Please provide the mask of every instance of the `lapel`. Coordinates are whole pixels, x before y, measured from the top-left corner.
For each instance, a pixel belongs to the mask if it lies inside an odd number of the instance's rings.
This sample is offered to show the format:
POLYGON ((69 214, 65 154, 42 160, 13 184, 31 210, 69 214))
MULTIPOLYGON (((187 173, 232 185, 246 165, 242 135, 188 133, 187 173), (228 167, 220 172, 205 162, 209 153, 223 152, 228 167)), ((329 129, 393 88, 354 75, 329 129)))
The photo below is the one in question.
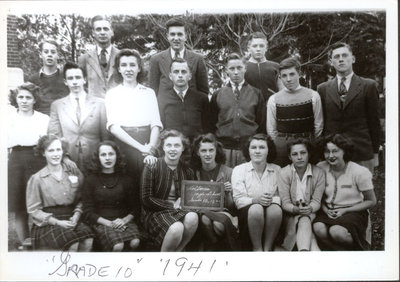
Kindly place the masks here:
POLYGON ((107 81, 109 80, 114 72, 114 70, 115 58, 119 50, 112 46, 111 51, 109 63, 109 67, 107 81))
POLYGON ((184 58, 188 63, 189 66, 193 66, 194 65, 194 61, 193 63, 195 57, 191 52, 191 51, 186 48, 185 47, 184 58))
POLYGON ((62 111, 64 111, 65 114, 70 117, 73 122, 78 126, 78 122, 77 121, 75 108, 73 106, 70 99, 70 97, 69 95, 64 98, 63 98, 62 102, 63 106, 62 111))
POLYGON ((85 108, 86 108, 84 112, 85 113, 82 117, 81 124, 82 127, 86 121, 88 116, 90 116, 93 111, 95 110, 96 106, 96 100, 92 97, 89 95, 87 95, 86 98, 85 104, 85 108))
POLYGON ((169 81, 170 66, 172 62, 171 53, 170 55, 171 50, 170 49, 172 48, 169 48, 162 53, 161 54, 161 65, 163 69, 162 73, 168 74, 166 76, 169 81))
POLYGON ((94 70, 101 79, 104 80, 104 75, 102 70, 100 66, 99 60, 97 54, 97 48, 95 48, 95 49, 88 52, 88 63, 94 70))
POLYGON ((336 76, 335 78, 329 81, 326 88, 326 93, 334 102, 340 110, 341 106, 341 102, 339 98, 338 91, 338 84, 336 76))
POLYGON ((357 76, 354 74, 353 74, 349 89, 347 95, 343 108, 345 109, 348 105, 361 91, 361 79, 357 76))

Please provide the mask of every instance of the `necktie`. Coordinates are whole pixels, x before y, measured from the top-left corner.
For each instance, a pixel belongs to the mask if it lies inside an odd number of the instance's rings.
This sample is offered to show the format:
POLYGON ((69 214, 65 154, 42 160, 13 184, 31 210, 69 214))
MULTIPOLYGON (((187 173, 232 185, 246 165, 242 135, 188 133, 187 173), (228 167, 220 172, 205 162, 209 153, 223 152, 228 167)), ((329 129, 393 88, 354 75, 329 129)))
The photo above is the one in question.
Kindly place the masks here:
POLYGON ((174 60, 179 58, 180 56, 180 55, 179 51, 175 51, 175 53, 174 60))
POLYGON ((179 91, 178 94, 178 95, 183 102, 184 100, 183 91, 179 91))
POLYGON ((75 98, 77 102, 76 115, 77 120, 78 124, 79 125, 80 125, 81 117, 81 109, 79 101, 79 98, 75 98))
POLYGON ((345 100, 347 94, 347 90, 346 87, 344 83, 345 83, 346 77, 343 77, 341 80, 339 88, 340 101, 341 100, 344 104, 345 100))
POLYGON ((235 99, 238 100, 239 98, 240 92, 239 88, 239 84, 237 83, 235 83, 234 89, 235 99))
POLYGON ((106 69, 107 65, 107 61, 106 54, 107 53, 106 49, 103 48, 101 51, 100 56, 100 64, 102 67, 102 68, 106 69))

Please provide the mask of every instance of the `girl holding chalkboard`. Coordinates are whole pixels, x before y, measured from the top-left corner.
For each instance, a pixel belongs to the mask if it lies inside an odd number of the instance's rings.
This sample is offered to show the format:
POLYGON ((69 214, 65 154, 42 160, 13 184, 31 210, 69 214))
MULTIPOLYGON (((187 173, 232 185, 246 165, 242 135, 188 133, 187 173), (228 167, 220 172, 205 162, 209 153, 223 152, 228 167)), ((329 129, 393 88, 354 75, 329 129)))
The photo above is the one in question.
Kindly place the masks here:
POLYGON ((192 170, 181 161, 181 157, 185 150, 189 148, 189 143, 186 137, 178 131, 174 130, 164 130, 160 136, 160 145, 164 154, 154 165, 146 165, 143 171, 141 187, 141 191, 142 211, 141 215, 144 226, 151 238, 157 245, 161 247, 161 251, 182 251, 187 244, 196 232, 198 225, 198 216, 195 212, 185 211, 180 208, 181 194, 181 180, 194 180, 194 174, 192 170))
POLYGON ((232 173, 232 178, 233 196, 239 215, 239 224, 241 239, 244 244, 248 243, 250 237, 253 251, 268 251, 272 250, 274 241, 279 231, 282 219, 282 210, 280 206, 280 198, 278 194, 277 179, 280 167, 269 162, 274 159, 276 153, 274 144, 271 138, 264 134, 259 133, 249 138, 246 148, 243 152, 246 158, 251 160, 250 161, 235 167, 232 173))
POLYGON ((225 155, 222 148, 222 144, 218 142, 213 134, 209 133, 197 137, 193 143, 192 162, 192 166, 195 171, 196 179, 202 181, 207 181, 220 182, 224 183, 225 192, 224 201, 225 210, 220 212, 206 211, 201 211, 201 228, 207 239, 205 249, 212 250, 220 249, 238 250, 238 218, 231 215, 235 213, 235 207, 232 196, 232 188, 231 181, 232 169, 225 165, 225 155), (222 237, 226 240, 221 241, 222 237), (228 245, 224 246, 225 241, 228 245))
POLYGON ((91 225, 98 243, 102 250, 109 251, 122 251, 126 245, 131 250, 135 250, 140 245, 140 235, 138 227, 134 222, 135 216, 137 217, 139 213, 139 207, 135 205, 133 190, 133 180, 124 173, 125 167, 125 163, 117 146, 113 141, 104 141, 99 144, 94 154, 89 169, 92 173, 86 178, 83 191, 83 202, 84 214, 87 222, 91 225))
POLYGON ((321 201, 325 188, 325 175, 322 169, 310 164, 309 161, 312 152, 309 140, 303 138, 299 138, 291 141, 288 145, 289 158, 292 163, 281 169, 278 180, 278 186, 279 192, 282 202, 282 207, 285 213, 285 235, 282 247, 290 251, 296 246, 299 251, 319 250, 318 246, 312 232, 312 222, 315 218, 316 212, 320 209, 321 201))

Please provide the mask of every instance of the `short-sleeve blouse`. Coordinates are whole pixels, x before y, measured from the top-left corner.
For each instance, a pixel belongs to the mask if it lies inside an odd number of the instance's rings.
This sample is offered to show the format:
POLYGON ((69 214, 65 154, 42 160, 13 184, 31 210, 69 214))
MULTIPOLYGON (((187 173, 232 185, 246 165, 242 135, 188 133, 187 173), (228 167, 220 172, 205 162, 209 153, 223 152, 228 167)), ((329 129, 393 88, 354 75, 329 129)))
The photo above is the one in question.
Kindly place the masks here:
POLYGON ((345 173, 341 175, 336 180, 331 171, 329 164, 325 161, 324 161, 317 164, 317 166, 324 170, 326 174, 326 187, 324 197, 324 201, 329 208, 334 208, 349 207, 361 202, 364 200, 362 192, 370 190, 373 190, 372 175, 368 169, 353 162, 349 161, 346 168, 345 173))

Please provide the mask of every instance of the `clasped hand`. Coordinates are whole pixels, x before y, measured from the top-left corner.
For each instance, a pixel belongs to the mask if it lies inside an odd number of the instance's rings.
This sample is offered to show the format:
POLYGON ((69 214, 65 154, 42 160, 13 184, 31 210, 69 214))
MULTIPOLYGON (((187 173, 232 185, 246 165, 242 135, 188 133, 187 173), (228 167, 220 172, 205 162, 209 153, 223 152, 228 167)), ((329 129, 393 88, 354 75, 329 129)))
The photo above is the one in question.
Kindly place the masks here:
POLYGON ((265 206, 267 207, 271 205, 272 201, 272 195, 269 193, 265 193, 260 196, 256 198, 255 199, 255 203, 259 204, 263 206, 265 206))
POLYGON ((345 209, 341 208, 337 209, 328 209, 327 214, 329 218, 334 219, 335 219, 345 214, 345 209))
POLYGON ((126 228, 124 220, 123 220, 119 218, 116 219, 112 221, 110 221, 110 227, 112 227, 112 228, 122 232, 123 230, 124 232, 126 228))

